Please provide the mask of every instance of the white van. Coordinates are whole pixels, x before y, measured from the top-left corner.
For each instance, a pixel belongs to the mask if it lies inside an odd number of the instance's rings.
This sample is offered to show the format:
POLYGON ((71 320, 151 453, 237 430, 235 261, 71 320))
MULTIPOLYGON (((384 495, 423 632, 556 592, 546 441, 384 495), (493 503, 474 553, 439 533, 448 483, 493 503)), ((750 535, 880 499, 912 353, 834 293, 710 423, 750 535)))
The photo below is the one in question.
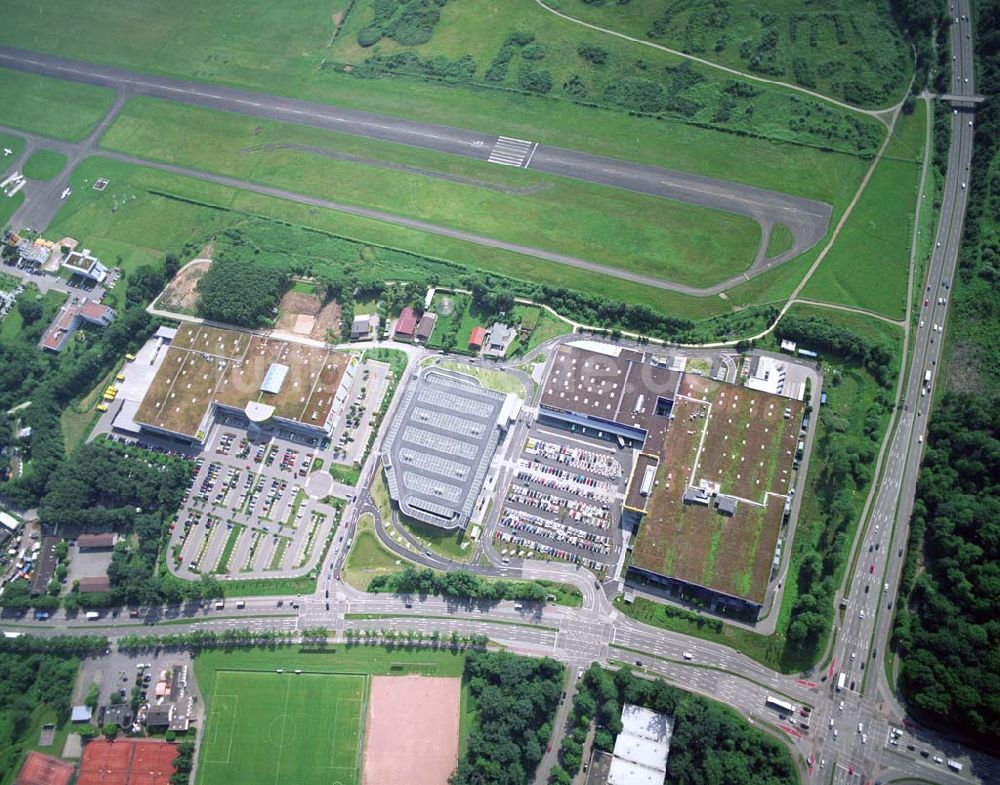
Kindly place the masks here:
POLYGON ((685 660, 693 660, 694 656, 692 653, 686 651, 682 653, 682 655, 685 660))
POLYGON ((87 620, 96 620, 100 618, 100 613, 97 611, 89 611, 86 615, 87 620))

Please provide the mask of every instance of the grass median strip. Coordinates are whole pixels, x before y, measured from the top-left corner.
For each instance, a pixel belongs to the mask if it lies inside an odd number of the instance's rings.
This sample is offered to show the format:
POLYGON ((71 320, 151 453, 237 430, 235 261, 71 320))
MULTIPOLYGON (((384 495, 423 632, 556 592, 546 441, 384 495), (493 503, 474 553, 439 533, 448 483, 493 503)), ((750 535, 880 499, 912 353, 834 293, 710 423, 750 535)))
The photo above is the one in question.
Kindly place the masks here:
MULTIPOLYGON (((457 619, 453 616, 438 615, 377 613, 370 614, 362 613, 347 613, 344 620, 355 620, 359 621, 366 620, 395 619, 427 620, 468 621, 467 619, 457 619)), ((473 622, 480 623, 497 624, 522 627, 550 632, 559 633, 557 627, 533 623, 499 619, 477 618, 473 622)))

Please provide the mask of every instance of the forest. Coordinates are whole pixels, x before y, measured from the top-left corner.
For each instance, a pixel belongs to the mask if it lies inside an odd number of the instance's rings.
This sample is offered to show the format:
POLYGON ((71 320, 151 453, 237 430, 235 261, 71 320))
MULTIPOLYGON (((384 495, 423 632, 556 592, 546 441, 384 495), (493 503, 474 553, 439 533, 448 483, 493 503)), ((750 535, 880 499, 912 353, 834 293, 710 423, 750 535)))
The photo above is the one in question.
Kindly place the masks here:
POLYGON ((576 728, 566 737, 560 750, 560 762, 551 779, 552 785, 569 785, 581 764, 581 754, 588 727, 595 722, 594 747, 609 752, 613 751, 615 738, 620 731, 622 705, 626 703, 645 707, 675 718, 665 780, 673 785, 788 785, 799 780, 788 750, 769 736, 751 726, 733 710, 721 704, 674 687, 659 678, 652 680, 638 677, 627 667, 611 672, 594 663, 583 676, 573 701, 572 719, 576 728))
POLYGON ((991 750, 1000 743, 1000 576, 1000 428, 997 416, 1000 394, 996 371, 1000 348, 1000 295, 997 288, 1000 259, 1000 179, 996 165, 1000 157, 1000 1, 992 0, 977 7, 979 89, 987 98, 976 110, 974 151, 969 184, 969 200, 948 331, 947 391, 932 413, 910 529, 910 547, 900 591, 909 601, 900 604, 894 631, 895 644, 902 659, 900 683, 910 708, 927 723, 974 738, 991 750))
POLYGON ((290 282, 290 276, 288 271, 242 261, 220 253, 207 272, 197 283, 198 298, 197 314, 203 318, 244 327, 260 327, 272 322, 279 302, 290 282))
POLYGON ((554 659, 525 657, 506 652, 470 651, 467 656, 463 678, 475 703, 475 721, 469 735, 467 750, 449 781, 451 785, 526 785, 531 782, 552 732, 552 722, 563 687, 564 666, 554 659))
POLYGON ((36 712, 43 708, 55 709, 61 723, 67 721, 71 696, 79 661, 75 656, 69 655, 0 651, 0 772, 11 772, 17 768, 25 746, 31 740, 23 738, 36 712))
POLYGON ((931 421, 928 444, 918 482, 918 496, 911 523, 913 539, 922 540, 924 568, 916 576, 911 566, 904 578, 910 591, 908 608, 900 611, 896 621, 895 639, 903 658, 902 685, 914 707, 934 720, 1000 742, 1000 621, 995 614, 1000 603, 1000 432, 995 403, 981 397, 962 394, 948 396, 931 421))

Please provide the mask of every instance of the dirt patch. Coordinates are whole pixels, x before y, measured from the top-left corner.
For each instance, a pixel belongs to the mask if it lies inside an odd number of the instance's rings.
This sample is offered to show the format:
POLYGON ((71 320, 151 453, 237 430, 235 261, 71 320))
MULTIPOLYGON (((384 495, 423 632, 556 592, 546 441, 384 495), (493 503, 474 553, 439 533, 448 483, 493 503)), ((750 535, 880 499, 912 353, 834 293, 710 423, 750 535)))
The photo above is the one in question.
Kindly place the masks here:
POLYGON ((314 317, 320 309, 319 299, 315 295, 299 292, 289 291, 282 298, 279 304, 279 315, 275 327, 279 330, 291 332, 296 332, 296 325, 300 316, 314 317))
POLYGON ((211 266, 212 260, 207 258, 197 258, 188 263, 174 276, 156 302, 156 306, 161 309, 182 313, 194 313, 197 305, 198 295, 196 288, 198 282, 205 274, 211 266))
POLYGON ((344 14, 341 10, 332 14, 332 22, 335 28, 339 28, 344 18, 344 14))
POLYGON ((373 677, 367 718, 362 785, 446 785, 457 763, 460 702, 460 680, 456 678, 406 676, 406 677, 373 677))
POLYGON ((335 341, 341 337, 342 331, 342 311, 339 302, 331 301, 321 308, 317 314, 311 330, 310 337, 316 340, 324 341, 328 339, 327 332, 331 333, 329 338, 335 341))

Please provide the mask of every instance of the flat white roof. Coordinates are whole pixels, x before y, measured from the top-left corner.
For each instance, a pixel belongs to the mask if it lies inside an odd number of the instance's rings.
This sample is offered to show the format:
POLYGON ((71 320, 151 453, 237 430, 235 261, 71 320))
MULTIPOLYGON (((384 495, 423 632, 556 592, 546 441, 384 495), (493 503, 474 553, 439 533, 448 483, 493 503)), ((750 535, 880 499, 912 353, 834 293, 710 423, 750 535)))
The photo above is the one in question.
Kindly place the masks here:
POLYGON ((615 757, 611 763, 608 776, 608 785, 663 785, 665 777, 665 771, 657 771, 634 764, 622 759, 615 757))
POLYGON ((278 363, 272 363, 270 366, 260 387, 261 391, 274 394, 278 394, 289 370, 288 366, 278 363))
POLYGON ((585 339, 567 342, 569 346, 611 357, 619 357, 621 353, 621 347, 602 342, 585 339))
POLYGON ((669 751, 669 742, 673 728, 671 718, 646 708, 626 703, 621 714, 622 729, 615 741, 614 755, 609 772, 608 785, 660 785, 664 782, 669 751))
POLYGON ((644 707, 631 704, 625 704, 622 711, 621 720, 623 728, 622 733, 629 733, 640 737, 657 741, 668 741, 671 731, 670 724, 667 716, 644 707))
POLYGON ((19 522, 13 516, 8 513, 0 511, 0 524, 12 531, 17 529, 19 522))
POLYGON ((265 422, 272 417, 275 411, 275 407, 260 402, 252 401, 247 403, 245 410, 246 415, 251 422, 265 422))
POLYGON ((141 427, 135 422, 134 418, 140 406, 140 401, 125 399, 113 421, 113 428, 136 434, 141 433, 141 427))

